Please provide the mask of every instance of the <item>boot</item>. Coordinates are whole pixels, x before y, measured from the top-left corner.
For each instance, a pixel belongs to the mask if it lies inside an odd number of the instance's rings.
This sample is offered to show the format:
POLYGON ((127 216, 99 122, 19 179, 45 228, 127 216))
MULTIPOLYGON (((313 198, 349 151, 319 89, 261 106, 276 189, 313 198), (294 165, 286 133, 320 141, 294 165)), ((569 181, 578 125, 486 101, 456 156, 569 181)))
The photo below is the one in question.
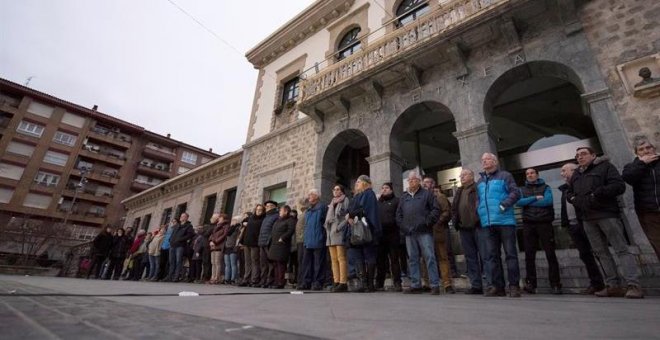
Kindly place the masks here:
POLYGON ((359 262, 355 264, 357 276, 358 278, 357 282, 357 286, 355 290, 355 292, 361 293, 366 291, 367 285, 367 274, 365 269, 365 265, 361 261, 357 261, 359 262))
POLYGON ((374 284, 374 279, 376 267, 376 264, 367 264, 366 269, 367 267, 366 276, 366 281, 367 279, 366 286, 366 292, 375 292, 376 290, 374 284))

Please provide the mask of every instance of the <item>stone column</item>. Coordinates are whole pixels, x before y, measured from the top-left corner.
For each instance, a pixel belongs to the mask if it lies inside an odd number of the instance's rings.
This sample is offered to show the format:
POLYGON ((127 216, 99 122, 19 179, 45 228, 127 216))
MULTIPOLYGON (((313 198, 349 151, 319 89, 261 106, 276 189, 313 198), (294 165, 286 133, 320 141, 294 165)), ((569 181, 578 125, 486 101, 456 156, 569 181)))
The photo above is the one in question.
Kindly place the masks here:
MULTIPOLYGON (((608 89, 602 90, 582 95, 582 98, 590 114, 604 153, 617 168, 620 172, 625 164, 629 162, 634 158, 631 147, 619 120, 613 105, 611 96, 608 89)), ((628 234, 632 239, 632 243, 637 245, 638 249, 634 249, 635 252, 639 251, 641 263, 657 263, 658 260, 656 255, 639 223, 637 216, 634 210, 634 203, 632 189, 627 185, 627 190, 619 201, 622 212, 622 218, 628 234)))
POLYGON ((470 169, 475 172, 475 178, 481 169, 481 157, 484 152, 489 152, 497 154, 497 152, 495 144, 489 133, 489 128, 488 123, 474 126, 461 131, 457 131, 453 133, 458 140, 462 166, 470 169))
POLYGON ((193 225, 198 225, 202 219, 201 215, 203 211, 203 187, 199 185, 194 187, 194 188, 190 195, 190 200, 188 205, 187 210, 190 214, 190 220, 193 225))
POLYGON ((395 193, 401 193, 403 189, 402 171, 404 162, 402 158, 390 152, 385 152, 377 155, 371 156, 366 159, 370 165, 370 176, 372 183, 373 190, 378 193, 382 185, 387 182, 392 182, 394 187, 393 189, 395 193))

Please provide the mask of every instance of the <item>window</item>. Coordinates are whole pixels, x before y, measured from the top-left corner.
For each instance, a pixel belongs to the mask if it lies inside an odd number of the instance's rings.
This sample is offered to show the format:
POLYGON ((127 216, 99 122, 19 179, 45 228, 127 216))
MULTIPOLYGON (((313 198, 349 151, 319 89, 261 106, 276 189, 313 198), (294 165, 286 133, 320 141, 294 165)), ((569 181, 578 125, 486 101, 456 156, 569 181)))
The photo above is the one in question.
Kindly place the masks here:
POLYGON ((196 165, 197 161, 197 155, 191 152, 185 151, 184 150, 182 154, 181 161, 182 161, 189 164, 196 165))
POLYGON ((217 200, 217 194, 213 194, 205 197, 204 209, 203 218, 201 221, 202 224, 207 223, 211 223, 209 222, 212 216, 215 211, 215 208, 217 200))
POLYGON ((93 163, 85 161, 79 160, 76 166, 77 169, 80 170, 91 171, 93 168, 93 163))
POLYGON ((282 102, 281 100, 282 105, 286 104, 290 102, 295 102, 299 95, 299 77, 295 77, 284 84, 283 87, 282 102))
POLYGON ((396 15, 398 19, 398 26, 400 27, 404 26, 420 17, 430 11, 430 8, 426 0, 404 0, 398 7, 396 11, 396 15))
POLYGON ((57 143, 69 146, 71 146, 75 145, 77 138, 75 135, 70 134, 60 131, 56 131, 55 135, 54 136, 53 141, 57 143))
POLYGON ((177 174, 182 174, 190 170, 189 168, 183 167, 179 167, 177 171, 177 174))
POLYGON ((140 225, 141 218, 139 217, 137 218, 135 218, 132 225, 132 228, 134 231, 138 229, 140 225))
POLYGON ((44 157, 44 162, 60 166, 65 166, 68 160, 68 155, 66 154, 61 153, 52 151, 48 150, 50 151, 47 151, 44 157))
POLYGON ((224 196, 223 212, 231 215, 233 213, 237 192, 237 188, 233 188, 225 191, 223 196, 224 196))
POLYGON ((59 183, 60 177, 59 175, 54 174, 41 171, 39 171, 34 180, 34 181, 40 185, 47 186, 55 186, 59 183))
POLYGON ((41 137, 44 131, 44 127, 38 124, 33 123, 26 121, 21 121, 17 129, 18 132, 29 135, 37 137, 41 137))
POLYGON ((14 191, 14 189, 0 187, 0 203, 9 203, 13 195, 14 191))
POLYGON ((0 163, 0 177, 7 178, 15 180, 20 180, 22 176, 25 169, 24 167, 18 166, 12 164, 4 163, 0 163))
POLYGON ((31 145, 11 141, 7 147, 6 151, 12 153, 25 156, 30 157, 35 149, 35 147, 31 145))
POLYGON ((53 197, 49 195, 38 194, 34 193, 28 193, 24 201, 23 206, 28 207, 43 209, 47 209, 53 197))
POLYGON ((176 207, 175 218, 178 220, 181 214, 187 211, 187 202, 185 202, 180 204, 176 207))
POLYGON ((93 240, 97 234, 98 229, 93 227, 88 227, 84 226, 74 225, 72 229, 71 230, 71 237, 75 239, 84 240, 93 240))
POLYGON ((338 45, 337 59, 341 60, 353 54, 361 48, 361 43, 358 38, 361 29, 358 27, 352 29, 346 34, 344 36, 340 41, 338 45))
POLYGON ((151 214, 149 214, 145 216, 142 222, 142 224, 141 229, 146 230, 148 231, 151 220, 151 214))
POLYGON ((79 128, 81 128, 84 126, 85 122, 85 118, 68 112, 67 112, 63 115, 62 122, 63 123, 79 128))
POLYGON ((161 225, 164 224, 168 224, 170 221, 172 217, 173 210, 172 208, 168 208, 163 211, 161 221, 161 225))
POLYGON ((287 192, 286 183, 283 184, 266 190, 265 189, 264 197, 265 195, 264 200, 271 200, 276 202, 280 205, 285 204, 287 200, 286 195, 287 197, 287 192))
POLYGON ((50 106, 36 102, 32 101, 28 107, 28 111, 33 114, 47 118, 50 118, 54 110, 54 108, 50 106))

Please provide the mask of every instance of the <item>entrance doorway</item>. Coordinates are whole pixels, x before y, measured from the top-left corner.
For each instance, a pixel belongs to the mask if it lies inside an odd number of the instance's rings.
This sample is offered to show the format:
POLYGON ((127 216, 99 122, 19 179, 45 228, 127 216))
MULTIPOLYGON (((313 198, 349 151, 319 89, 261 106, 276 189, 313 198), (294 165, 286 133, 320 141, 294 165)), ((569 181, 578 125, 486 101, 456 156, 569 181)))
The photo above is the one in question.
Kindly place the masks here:
POLYGON ((336 184, 342 184, 347 190, 347 195, 351 192, 355 182, 360 175, 370 175, 370 167, 367 159, 370 155, 370 151, 368 139, 361 131, 352 129, 339 133, 329 144, 326 149, 323 159, 322 185, 321 190, 323 199, 327 200, 331 198, 332 186, 336 184))

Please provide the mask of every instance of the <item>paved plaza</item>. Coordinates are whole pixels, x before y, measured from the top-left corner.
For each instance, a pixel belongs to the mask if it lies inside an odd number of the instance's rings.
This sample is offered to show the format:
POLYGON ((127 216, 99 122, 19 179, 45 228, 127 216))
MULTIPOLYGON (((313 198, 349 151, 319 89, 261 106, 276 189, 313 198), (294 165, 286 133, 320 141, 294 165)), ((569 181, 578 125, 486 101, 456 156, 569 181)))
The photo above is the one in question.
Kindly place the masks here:
POLYGON ((0 333, 3 339, 93 339, 172 338, 201 339, 219 338, 280 339, 312 338, 355 339, 638 339, 660 338, 660 299, 654 297, 637 300, 577 296, 525 295, 519 299, 457 295, 405 295, 398 293, 348 294, 314 293, 292 294, 288 291, 176 283, 158 283, 90 280, 44 277, 0 276, 0 333), (201 296, 181 297, 177 294, 183 291, 197 292, 201 296))

